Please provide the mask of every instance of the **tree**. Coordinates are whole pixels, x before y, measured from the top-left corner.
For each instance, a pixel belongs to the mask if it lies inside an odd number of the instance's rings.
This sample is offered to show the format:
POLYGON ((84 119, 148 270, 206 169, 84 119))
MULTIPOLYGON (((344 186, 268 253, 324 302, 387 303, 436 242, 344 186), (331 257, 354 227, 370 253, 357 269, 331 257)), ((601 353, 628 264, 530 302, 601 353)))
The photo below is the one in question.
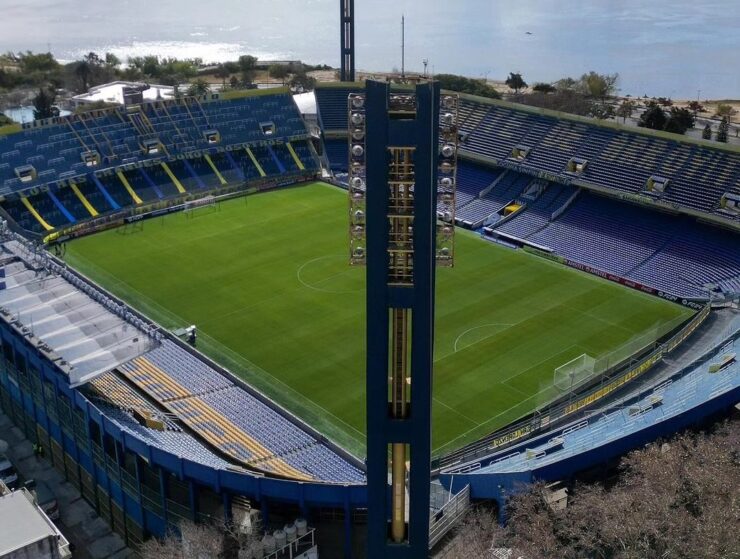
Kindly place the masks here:
POLYGON ((702 132, 702 138, 706 140, 711 140, 712 136, 712 129, 710 123, 707 122, 702 132))
POLYGON ((210 93, 211 89, 209 83, 202 79, 198 79, 190 85, 187 91, 187 96, 201 96, 210 93))
POLYGON ((286 65, 280 64, 274 64, 269 66, 268 71, 269 75, 273 78, 282 80, 282 84, 285 85, 285 80, 288 76, 288 69, 286 65))
POLYGON ((591 70, 589 73, 583 75, 580 80, 581 87, 588 96, 602 100, 611 95, 616 91, 616 84, 618 80, 618 74, 599 74, 591 70))
POLYGON ((557 89, 551 84, 542 82, 538 82, 533 85, 532 90, 535 92, 546 93, 544 94, 550 93, 554 93, 557 89))
POLYGON ((667 121, 666 115, 663 109, 656 102, 652 101, 647 104, 646 110, 642 114, 638 122, 638 127, 644 127, 656 130, 663 130, 667 121))
POLYGON ((221 78, 222 82, 222 87, 225 88, 226 86, 226 79, 230 76, 230 72, 228 72, 223 64, 219 64, 214 73, 214 77, 221 78))
POLYGON ((92 73, 92 69, 90 65, 87 61, 83 60, 76 63, 74 70, 75 76, 79 79, 80 85, 79 89, 82 93, 88 91, 90 83, 90 77, 92 73))
POLYGON ((623 123, 625 123, 627 118, 631 117, 635 109, 635 102, 629 99, 625 99, 619 106, 616 111, 616 115, 623 118, 623 123))
POLYGON ((669 107, 673 106, 673 102, 670 98, 660 97, 656 100, 658 104, 664 107, 669 107))
POLYGON ((246 86, 252 83, 254 79, 256 71, 257 58, 253 56, 249 55, 243 55, 239 57, 238 62, 242 76, 242 81, 246 86))
POLYGON ((684 559, 737 558, 740 547, 740 532, 737 528, 737 510, 740 492, 737 480, 740 473, 740 423, 736 420, 720 426, 714 434, 681 434, 668 443, 656 442, 623 458, 618 482, 608 490, 599 485, 578 484, 569 492, 567 509, 558 512, 549 506, 545 484, 534 485, 529 491, 512 497, 508 509, 508 522, 505 528, 496 525, 494 515, 483 509, 476 509, 460 525, 451 544, 441 556, 445 559, 492 557, 492 549, 501 548, 513 552, 500 557, 549 559, 606 559, 669 558, 684 559))
POLYGON ((716 140, 719 142, 728 143, 729 121, 728 116, 724 116, 721 120, 716 133, 716 140))
POLYGON ((529 94, 520 95, 517 99, 518 102, 524 104, 562 112, 584 116, 588 116, 593 114, 593 107, 594 103, 587 99, 583 94, 571 89, 559 89, 555 92, 550 94, 539 92, 533 92, 529 94))
POLYGON ((25 53, 20 53, 14 56, 15 61, 19 64, 21 73, 26 74, 37 73, 47 73, 57 71, 60 66, 53 55, 49 52, 36 54, 29 51, 25 53))
POLYGON ((294 72, 289 83, 290 88, 294 91, 302 92, 304 91, 308 91, 314 88, 317 80, 311 76, 309 76, 303 67, 302 67, 294 72))
POLYGON ((262 533, 260 523, 253 519, 249 530, 245 532, 240 529, 244 517, 236 514, 233 523, 218 521, 212 523, 198 524, 188 521, 181 522, 178 527, 180 535, 170 532, 163 539, 152 538, 144 543, 140 550, 140 556, 144 559, 206 559, 226 557, 236 557, 239 550, 247 550, 247 556, 251 557, 251 553, 256 545, 262 546, 260 540, 262 533))
POLYGON ((239 84, 239 79, 235 76, 231 76, 230 80, 230 84, 231 88, 235 89, 238 88, 239 84))
POLYGON ((577 89, 579 83, 575 79, 568 77, 556 81, 554 85, 558 91, 571 91, 577 89))
POLYGON ((695 123, 695 118, 692 112, 685 108, 671 107, 667 121, 664 127, 664 131, 680 134, 684 134, 689 129, 693 128, 695 123))
POLYGON ((34 111, 34 119, 36 120, 54 117, 58 115, 58 110, 54 105, 56 94, 54 90, 50 88, 40 88, 38 94, 33 99, 34 111))
POLYGON ((688 109, 692 111, 695 117, 696 117, 697 113, 701 112, 705 112, 705 107, 698 101, 691 101, 687 104, 688 109))
POLYGON ((442 89, 475 95, 490 98, 499 99, 501 96, 495 89, 482 80, 474 79, 452 74, 436 74, 434 79, 439 82, 442 89))
POLYGON ((120 60, 114 53, 107 52, 105 55, 105 64, 109 67, 113 69, 118 68, 121 64, 120 60))
POLYGON ((730 122, 732 118, 738 111, 733 108, 731 104, 722 104, 722 103, 717 106, 716 112, 716 116, 721 117, 727 117, 730 122))
POLYGON ((520 90, 526 88, 527 84, 520 73, 510 73, 505 83, 510 89, 514 90, 515 94, 518 94, 520 90))
POLYGON ((615 111, 613 106, 609 104, 603 103, 595 103, 591 106, 590 115, 593 117, 600 120, 604 120, 612 118, 615 116, 615 111))

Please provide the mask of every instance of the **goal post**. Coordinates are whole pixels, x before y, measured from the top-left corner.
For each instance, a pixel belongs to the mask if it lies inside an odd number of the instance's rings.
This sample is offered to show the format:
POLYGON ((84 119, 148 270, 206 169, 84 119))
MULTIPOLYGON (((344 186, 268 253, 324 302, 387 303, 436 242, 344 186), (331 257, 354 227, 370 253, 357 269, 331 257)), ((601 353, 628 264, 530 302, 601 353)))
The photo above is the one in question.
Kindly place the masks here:
POLYGON ((562 392, 568 392, 593 376, 595 369, 596 359, 586 354, 583 354, 554 369, 553 384, 556 389, 562 392))
POLYGON ((192 218, 197 210, 210 209, 216 211, 220 210, 220 201, 215 196, 209 195, 195 200, 184 202, 183 212, 187 218, 192 218))

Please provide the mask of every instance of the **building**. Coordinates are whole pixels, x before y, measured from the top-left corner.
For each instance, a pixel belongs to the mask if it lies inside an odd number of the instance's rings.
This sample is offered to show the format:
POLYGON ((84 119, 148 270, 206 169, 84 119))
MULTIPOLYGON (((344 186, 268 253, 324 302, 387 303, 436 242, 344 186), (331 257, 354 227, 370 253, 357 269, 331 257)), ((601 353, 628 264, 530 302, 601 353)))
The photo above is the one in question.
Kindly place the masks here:
POLYGON ((69 547, 69 543, 53 523, 39 507, 34 504, 33 497, 27 490, 23 489, 2 495, 0 490, 0 559, 64 559, 72 556, 69 547))
POLYGON ((72 97, 70 102, 73 109, 93 103, 103 102, 124 105, 173 99, 175 95, 174 86, 159 85, 122 81, 116 81, 90 88, 88 92, 72 97))

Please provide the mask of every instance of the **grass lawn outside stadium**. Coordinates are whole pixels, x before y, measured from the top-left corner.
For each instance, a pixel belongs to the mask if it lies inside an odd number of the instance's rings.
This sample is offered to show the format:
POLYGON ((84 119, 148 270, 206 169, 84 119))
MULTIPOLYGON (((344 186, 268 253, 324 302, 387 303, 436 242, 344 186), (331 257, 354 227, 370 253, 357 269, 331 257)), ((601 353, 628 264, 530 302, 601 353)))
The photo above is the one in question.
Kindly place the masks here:
MULTIPOLYGON (((365 427, 364 328, 364 269, 348 266, 347 193, 330 185, 317 183, 258 194, 222 203, 219 208, 205 208, 148 220, 139 227, 98 233, 69 243, 65 259, 74 267, 167 328, 198 325, 198 348, 349 450, 364 457, 365 427)), ((469 231, 458 230, 455 268, 437 270, 433 446, 436 452, 452 450, 524 415, 557 393, 552 386, 554 368, 585 353, 600 358, 638 337, 654 336, 690 317, 690 310, 525 253, 493 245, 469 231)))

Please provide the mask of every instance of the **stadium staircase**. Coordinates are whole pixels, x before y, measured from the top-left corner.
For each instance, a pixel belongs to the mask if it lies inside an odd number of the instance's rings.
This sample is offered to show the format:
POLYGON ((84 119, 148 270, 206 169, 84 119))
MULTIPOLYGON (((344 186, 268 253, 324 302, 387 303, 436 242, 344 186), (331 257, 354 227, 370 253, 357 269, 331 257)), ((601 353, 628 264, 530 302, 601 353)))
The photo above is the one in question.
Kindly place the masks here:
MULTIPOLYGON (((177 189, 180 194, 184 194, 187 192, 182 184, 172 171, 169 165, 163 161, 160 165, 177 189)), ((195 173, 192 174, 195 175, 195 173)))
POLYGON ((122 170, 119 170, 115 172, 117 176, 135 204, 139 205, 144 202, 139 197, 132 187, 122 170))
MULTIPOLYGON (((226 180, 214 163, 209 154, 205 154, 204 157, 205 160, 210 167, 222 186, 228 185, 226 180)), ((230 156, 231 155, 226 152, 230 156)))
POLYGON ((27 197, 21 196, 21 200, 23 204, 28 210, 31 214, 46 231, 50 231, 55 228, 44 220, 28 199, 27 197))
POLYGON ((98 212, 83 194, 77 185, 73 183, 70 187, 79 200, 83 205, 89 213, 91 217, 96 217, 98 214, 98 212))

